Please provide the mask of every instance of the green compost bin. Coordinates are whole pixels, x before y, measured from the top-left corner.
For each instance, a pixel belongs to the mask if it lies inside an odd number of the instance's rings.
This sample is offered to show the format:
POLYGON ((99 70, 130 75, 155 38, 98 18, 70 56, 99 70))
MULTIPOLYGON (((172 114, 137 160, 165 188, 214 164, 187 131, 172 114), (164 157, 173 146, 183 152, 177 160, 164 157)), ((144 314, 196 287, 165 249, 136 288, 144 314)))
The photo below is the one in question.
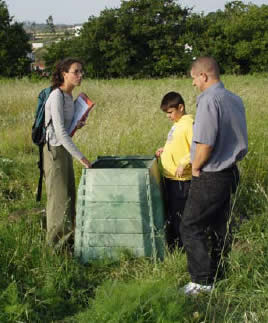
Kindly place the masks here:
POLYGON ((157 160, 150 156, 106 156, 97 158, 90 169, 84 169, 79 184, 78 193, 75 238, 75 256, 85 263, 93 259, 109 258, 118 259, 121 250, 128 249, 136 256, 142 256, 162 259, 164 255, 164 208, 161 181, 157 160))

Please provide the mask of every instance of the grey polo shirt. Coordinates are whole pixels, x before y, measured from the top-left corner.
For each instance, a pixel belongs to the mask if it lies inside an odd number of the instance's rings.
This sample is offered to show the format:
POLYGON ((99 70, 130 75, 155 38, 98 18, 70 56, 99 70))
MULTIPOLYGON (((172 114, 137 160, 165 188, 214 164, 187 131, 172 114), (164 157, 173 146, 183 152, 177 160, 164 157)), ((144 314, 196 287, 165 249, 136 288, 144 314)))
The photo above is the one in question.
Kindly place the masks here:
POLYGON ((233 166, 236 162, 240 160, 246 155, 248 148, 248 142, 246 121, 244 105, 240 97, 225 89, 225 88, 222 82, 218 82, 201 93, 197 99, 197 110, 193 130, 193 140, 191 148, 191 158, 193 162, 196 147, 196 143, 201 143, 213 147, 213 149, 210 157, 206 164, 202 167, 202 171, 219 171, 233 166))

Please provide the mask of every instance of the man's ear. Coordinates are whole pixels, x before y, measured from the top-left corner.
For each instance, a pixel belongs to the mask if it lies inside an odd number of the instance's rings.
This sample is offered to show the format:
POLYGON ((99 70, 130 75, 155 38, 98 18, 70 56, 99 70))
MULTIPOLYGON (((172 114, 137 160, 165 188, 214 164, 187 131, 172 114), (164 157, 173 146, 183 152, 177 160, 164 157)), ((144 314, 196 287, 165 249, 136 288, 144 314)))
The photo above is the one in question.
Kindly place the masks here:
POLYGON ((206 73, 202 72, 201 75, 202 76, 204 81, 207 82, 208 80, 208 75, 206 73))

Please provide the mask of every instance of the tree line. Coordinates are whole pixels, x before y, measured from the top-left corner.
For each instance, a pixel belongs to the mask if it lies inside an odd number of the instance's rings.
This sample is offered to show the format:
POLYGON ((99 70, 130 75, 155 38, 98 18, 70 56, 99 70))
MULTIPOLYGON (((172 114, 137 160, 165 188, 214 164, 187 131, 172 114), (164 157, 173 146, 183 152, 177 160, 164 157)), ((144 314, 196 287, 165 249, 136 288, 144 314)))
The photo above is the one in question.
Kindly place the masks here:
MULTIPOLYGON (((186 74, 191 63, 194 58, 203 55, 212 55, 220 64, 222 73, 231 73, 242 74, 268 71, 268 5, 257 6, 251 3, 246 4, 242 1, 233 1, 226 4, 224 10, 219 10, 206 15, 194 13, 192 8, 182 7, 177 0, 122 0, 119 8, 103 10, 98 17, 90 16, 88 20, 84 25, 79 36, 68 40, 63 40, 50 46, 44 58, 48 69, 52 68, 57 60, 67 56, 73 56, 81 58, 84 63, 84 68, 87 75, 94 78, 131 77, 139 78, 146 77, 161 77, 186 74)), ((0 18, 4 2, 0 0, 0 18)), ((2 25, 0 24, 0 41, 2 25)))
POLYGON ((30 60, 26 55, 31 52, 31 46, 29 43, 29 38, 23 28, 22 24, 16 23, 12 23, 13 17, 10 17, 7 7, 4 1, 0 0, 0 76, 12 77, 17 76, 21 76, 29 73, 29 68, 30 60))

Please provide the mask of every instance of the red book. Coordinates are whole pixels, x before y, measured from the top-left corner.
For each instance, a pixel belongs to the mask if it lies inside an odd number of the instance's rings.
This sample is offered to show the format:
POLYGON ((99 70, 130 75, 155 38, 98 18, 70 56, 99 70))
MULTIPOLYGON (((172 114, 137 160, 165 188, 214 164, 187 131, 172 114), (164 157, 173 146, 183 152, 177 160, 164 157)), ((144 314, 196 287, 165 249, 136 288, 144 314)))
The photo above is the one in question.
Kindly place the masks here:
POLYGON ((71 137, 73 136, 77 129, 77 125, 79 121, 85 121, 87 118, 89 113, 93 108, 95 105, 95 103, 91 101, 91 99, 84 93, 80 93, 74 102, 75 110, 73 119, 70 127, 68 132, 71 137))

